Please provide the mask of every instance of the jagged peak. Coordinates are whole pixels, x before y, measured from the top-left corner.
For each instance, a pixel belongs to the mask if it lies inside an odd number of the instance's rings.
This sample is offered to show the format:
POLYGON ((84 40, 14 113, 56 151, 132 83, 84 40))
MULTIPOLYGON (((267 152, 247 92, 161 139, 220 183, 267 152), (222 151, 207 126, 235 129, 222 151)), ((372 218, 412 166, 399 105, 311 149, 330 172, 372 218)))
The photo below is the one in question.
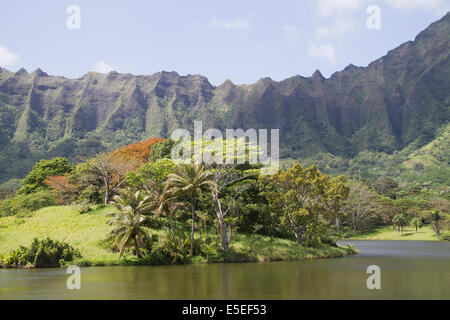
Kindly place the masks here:
POLYGON ((234 87, 235 85, 230 79, 226 79, 221 85, 218 86, 220 87, 234 87))
POLYGON ((204 87, 215 88, 209 81, 208 78, 202 75, 198 74, 189 74, 185 76, 180 77, 183 78, 192 82, 200 84, 200 86, 204 87))
POLYGON ((313 79, 317 79, 324 80, 325 78, 322 74, 319 69, 315 69, 317 70, 313 73, 312 78, 313 79))
POLYGON ((179 77, 181 76, 175 71, 165 71, 163 70, 157 73, 157 74, 161 76, 162 77, 174 76, 179 77))
POLYGON ((43 71, 39 68, 36 69, 31 73, 36 76, 47 77, 48 75, 47 73, 43 71))
POLYGON ((193 79, 202 81, 203 82, 208 82, 209 84, 209 80, 205 76, 198 74, 187 74, 187 75, 183 77, 183 76, 180 77, 184 78, 193 79))
POLYGON ((357 70, 363 67, 359 67, 351 63, 345 67, 344 70, 345 71, 350 71, 357 70))
POLYGON ((275 82, 269 77, 262 77, 264 78, 260 78, 256 83, 257 84, 272 84, 275 82))
POLYGON ((27 75, 28 73, 28 71, 24 68, 23 67, 21 68, 14 74, 19 75, 27 75))

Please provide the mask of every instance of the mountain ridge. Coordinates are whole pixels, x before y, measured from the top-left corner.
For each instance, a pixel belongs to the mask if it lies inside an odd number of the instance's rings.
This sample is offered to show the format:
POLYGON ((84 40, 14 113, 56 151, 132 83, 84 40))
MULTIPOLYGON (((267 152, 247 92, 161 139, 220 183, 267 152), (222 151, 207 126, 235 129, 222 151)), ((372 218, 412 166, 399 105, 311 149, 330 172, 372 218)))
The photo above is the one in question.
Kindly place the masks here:
POLYGON ((0 148, 9 153, 0 157, 0 181, 16 176, 6 173, 6 163, 17 158, 22 149, 29 153, 28 160, 15 175, 21 176, 36 158, 60 155, 74 159, 152 136, 168 137, 173 130, 179 127, 192 130, 194 120, 202 120, 205 128, 213 127, 223 130, 227 128, 280 128, 280 149, 282 157, 299 158, 323 152, 351 158, 363 150, 390 153, 406 148, 417 149, 434 139, 437 129, 445 125, 450 117, 450 79, 450 12, 444 17, 417 35, 413 41, 407 41, 365 67, 359 67, 352 64, 326 78, 317 70, 311 77, 295 76, 279 81, 263 77, 253 84, 236 85, 230 79, 217 86, 212 85, 205 76, 196 74, 180 75, 176 72, 161 71, 152 75, 140 75, 124 74, 114 71, 104 74, 91 71, 76 79, 49 75, 38 68, 29 74, 23 67, 15 73, 0 67, 0 148))

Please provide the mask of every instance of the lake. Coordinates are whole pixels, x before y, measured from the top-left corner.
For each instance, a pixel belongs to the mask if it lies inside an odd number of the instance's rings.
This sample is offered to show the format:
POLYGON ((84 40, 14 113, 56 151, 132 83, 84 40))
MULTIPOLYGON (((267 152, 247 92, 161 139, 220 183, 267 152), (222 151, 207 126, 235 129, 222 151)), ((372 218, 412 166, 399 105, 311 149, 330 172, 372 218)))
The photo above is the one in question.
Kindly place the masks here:
POLYGON ((450 243, 415 241, 362 241, 343 241, 339 244, 351 243, 361 252, 357 255, 334 259, 289 262, 215 264, 205 265, 106 267, 91 267, 81 268, 81 290, 67 290, 66 283, 68 276, 63 268, 51 269, 0 269, 0 299, 450 299, 450 243), (381 289, 369 290, 366 285, 367 278, 371 275, 365 272, 369 265, 378 265, 381 271, 381 289))

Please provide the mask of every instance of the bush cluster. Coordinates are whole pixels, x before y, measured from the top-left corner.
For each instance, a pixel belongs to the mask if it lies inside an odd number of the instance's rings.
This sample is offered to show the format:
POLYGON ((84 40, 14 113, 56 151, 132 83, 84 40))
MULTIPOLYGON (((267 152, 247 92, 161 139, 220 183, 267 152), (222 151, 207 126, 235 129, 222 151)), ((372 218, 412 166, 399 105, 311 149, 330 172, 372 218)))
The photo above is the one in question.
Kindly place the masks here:
POLYGON ((445 241, 450 241, 450 230, 447 230, 443 232, 440 236, 440 240, 445 241))
POLYGON ((81 255, 79 251, 71 246, 67 243, 48 238, 41 240, 34 238, 30 247, 21 246, 6 257, 0 257, 0 266, 4 268, 24 267, 27 266, 38 268, 53 267, 59 267, 67 262, 71 261, 75 258, 81 258, 81 255))

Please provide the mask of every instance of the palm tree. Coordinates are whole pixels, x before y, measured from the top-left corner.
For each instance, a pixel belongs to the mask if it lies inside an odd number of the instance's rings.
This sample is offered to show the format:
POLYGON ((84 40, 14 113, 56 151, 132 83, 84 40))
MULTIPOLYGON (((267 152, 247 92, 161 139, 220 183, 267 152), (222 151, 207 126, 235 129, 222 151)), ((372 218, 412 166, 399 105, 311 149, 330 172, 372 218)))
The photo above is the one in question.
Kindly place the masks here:
POLYGON ((195 218, 196 202, 198 197, 203 191, 210 190, 214 185, 212 178, 211 172, 204 169, 203 165, 181 164, 177 169, 176 173, 172 173, 168 175, 167 183, 170 187, 172 192, 188 195, 190 198, 192 214, 192 221, 190 243, 190 255, 193 256, 194 236, 194 228, 195 218))
POLYGON ((430 218, 432 226, 436 233, 437 238, 439 239, 440 235, 440 222, 446 218, 442 215, 441 215, 439 211, 432 211, 430 214, 430 218))
POLYGON ((414 228, 415 228, 416 232, 419 231, 417 230, 423 226, 422 218, 420 217, 414 217, 410 222, 410 226, 414 228))
POLYGON ((403 228, 407 223, 407 218, 403 215, 405 214, 397 214, 393 217, 392 221, 394 226, 397 226, 398 228, 399 236, 401 231, 402 234, 403 232, 403 228))
POLYGON ((170 227, 172 231, 175 241, 177 241, 176 234, 175 223, 171 212, 180 208, 185 205, 181 202, 177 202, 178 195, 172 190, 171 190, 168 183, 164 184, 162 189, 157 187, 156 184, 150 181, 145 187, 147 193, 151 196, 151 200, 148 207, 154 213, 156 217, 163 215, 165 215, 168 221, 170 227))
POLYGON ((128 190, 123 191, 121 196, 118 195, 114 196, 112 203, 120 210, 119 212, 109 213, 107 215, 112 217, 107 222, 115 227, 111 232, 108 239, 113 241, 113 245, 120 250, 119 260, 121 259, 127 247, 134 247, 138 258, 141 258, 140 247, 144 246, 145 242, 148 238, 148 232, 145 227, 148 218, 142 214, 147 211, 148 205, 150 198, 139 191, 134 193, 128 190))

